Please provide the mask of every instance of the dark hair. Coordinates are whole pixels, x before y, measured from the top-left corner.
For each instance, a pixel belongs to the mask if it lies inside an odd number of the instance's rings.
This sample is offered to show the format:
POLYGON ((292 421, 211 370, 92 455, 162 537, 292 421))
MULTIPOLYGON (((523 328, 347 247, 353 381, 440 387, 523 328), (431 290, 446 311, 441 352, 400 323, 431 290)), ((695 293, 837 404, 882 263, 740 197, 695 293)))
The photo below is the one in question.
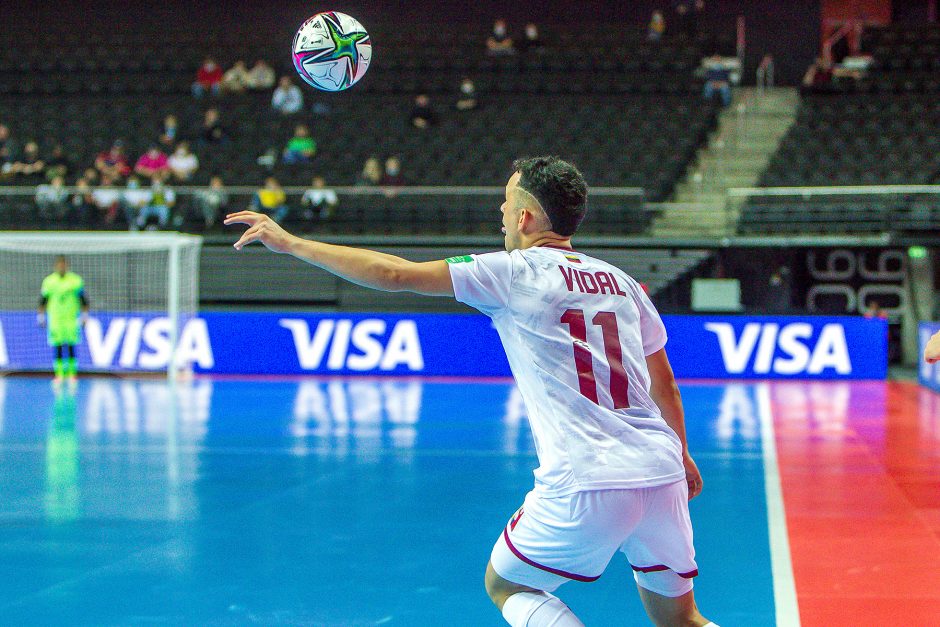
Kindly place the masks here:
POLYGON ((537 157, 517 159, 513 163, 513 169, 521 174, 517 185, 536 198, 549 218, 553 232, 563 236, 572 236, 585 216, 587 209, 587 185, 582 175, 574 165, 554 156, 537 157))

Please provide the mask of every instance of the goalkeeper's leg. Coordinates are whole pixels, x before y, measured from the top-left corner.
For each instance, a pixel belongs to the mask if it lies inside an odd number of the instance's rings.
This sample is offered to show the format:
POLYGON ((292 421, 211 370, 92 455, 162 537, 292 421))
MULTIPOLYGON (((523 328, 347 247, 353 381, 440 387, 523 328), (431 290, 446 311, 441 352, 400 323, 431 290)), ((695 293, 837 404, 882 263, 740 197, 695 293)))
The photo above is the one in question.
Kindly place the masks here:
POLYGON ((66 373, 66 364, 63 355, 64 345, 58 344, 53 347, 54 351, 54 373, 56 381, 61 381, 64 377, 66 373))
POLYGON ((65 375, 71 379, 75 379, 77 375, 77 362, 75 349, 76 349, 75 345, 69 344, 64 347, 68 355, 65 359, 64 368, 65 366, 65 375))

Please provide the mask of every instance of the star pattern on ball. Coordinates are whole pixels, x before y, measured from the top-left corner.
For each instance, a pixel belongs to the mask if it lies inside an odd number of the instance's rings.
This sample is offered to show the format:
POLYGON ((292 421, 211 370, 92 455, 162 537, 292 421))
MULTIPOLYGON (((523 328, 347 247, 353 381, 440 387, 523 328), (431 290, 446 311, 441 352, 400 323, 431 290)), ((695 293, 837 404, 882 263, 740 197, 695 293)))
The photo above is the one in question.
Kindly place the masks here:
POLYGON ((328 33, 333 43, 333 48, 300 55, 316 61, 338 61, 345 58, 349 60, 344 83, 348 84, 353 80, 360 61, 360 56, 358 48, 359 44, 369 39, 368 33, 362 32, 356 32, 346 33, 342 32, 339 21, 328 14, 323 14, 323 22, 327 27, 328 33))

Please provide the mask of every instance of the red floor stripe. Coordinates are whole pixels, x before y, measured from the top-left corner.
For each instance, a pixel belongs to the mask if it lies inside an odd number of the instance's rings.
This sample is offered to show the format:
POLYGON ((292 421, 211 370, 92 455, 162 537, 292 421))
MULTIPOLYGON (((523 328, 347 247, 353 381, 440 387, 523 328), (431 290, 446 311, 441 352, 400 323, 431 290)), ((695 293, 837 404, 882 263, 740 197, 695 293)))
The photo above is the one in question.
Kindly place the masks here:
POLYGON ((884 624, 905 625, 940 625, 940 406, 940 397, 909 383, 782 383, 773 385, 771 392, 783 493, 801 621, 804 627, 831 627, 884 624))

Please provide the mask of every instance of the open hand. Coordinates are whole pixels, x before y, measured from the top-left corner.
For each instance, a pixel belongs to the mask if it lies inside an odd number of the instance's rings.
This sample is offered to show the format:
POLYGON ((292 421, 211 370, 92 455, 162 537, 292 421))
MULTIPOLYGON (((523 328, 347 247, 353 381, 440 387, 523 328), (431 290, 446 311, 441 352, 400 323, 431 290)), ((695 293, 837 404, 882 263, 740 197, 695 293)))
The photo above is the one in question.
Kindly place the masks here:
POLYGON ((224 225, 239 224, 245 224, 249 227, 234 245, 235 250, 240 250, 247 244, 258 241, 274 252, 281 253, 287 252, 294 237, 266 215, 246 210, 226 215, 224 225))
POLYGON ((925 348, 924 355, 924 360, 928 363, 935 363, 940 360, 940 332, 936 332, 929 340, 925 348))

